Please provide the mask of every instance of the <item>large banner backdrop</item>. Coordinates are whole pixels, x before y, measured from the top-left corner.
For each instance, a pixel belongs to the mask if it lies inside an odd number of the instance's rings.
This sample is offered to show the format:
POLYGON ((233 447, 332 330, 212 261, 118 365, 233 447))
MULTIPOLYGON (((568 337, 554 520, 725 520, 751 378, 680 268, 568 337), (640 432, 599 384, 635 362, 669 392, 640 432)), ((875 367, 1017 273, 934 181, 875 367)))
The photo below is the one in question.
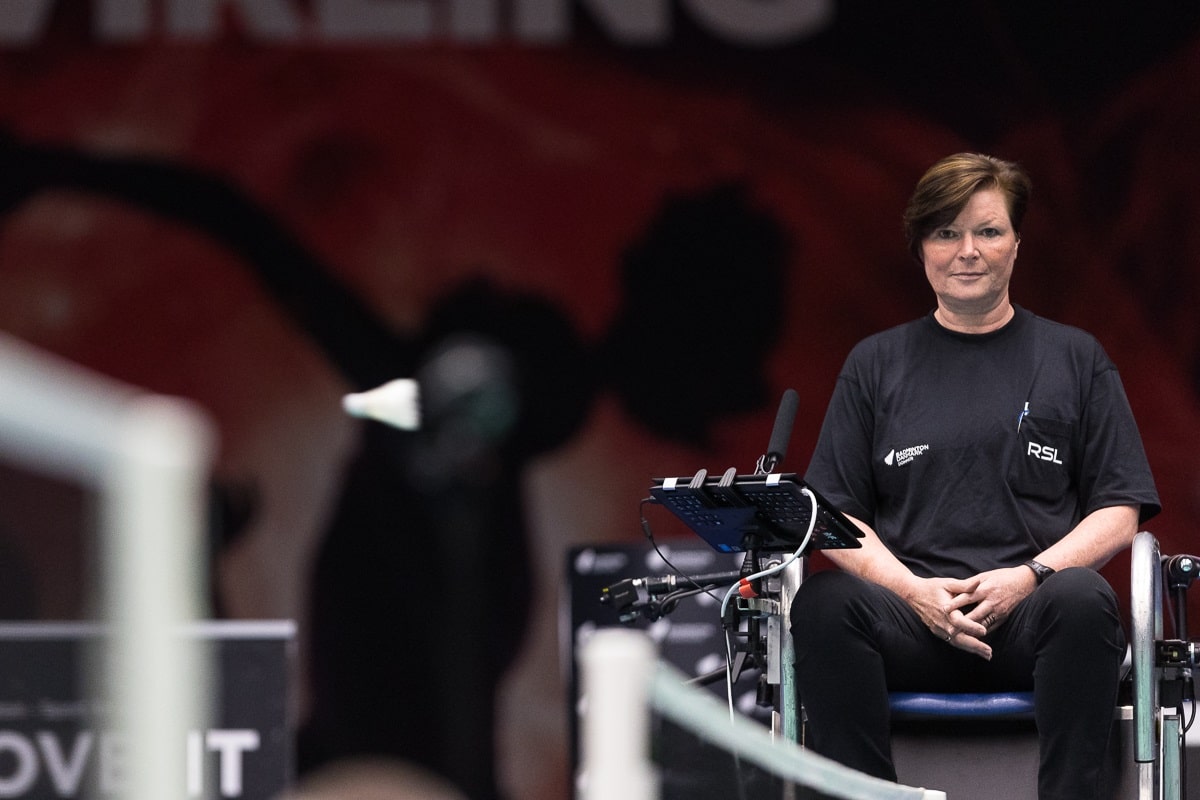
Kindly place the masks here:
MULTIPOLYGON (((299 769, 305 774, 341 757, 386 753, 452 776, 476 797, 561 798, 569 795, 568 712, 557 621, 568 548, 643 540, 638 507, 653 477, 752 468, 766 447, 781 392, 795 387, 801 401, 784 469, 803 472, 840 364, 858 338, 930 311, 934 298, 903 244, 899 213, 916 178, 941 155, 976 149, 1023 162, 1036 183, 1012 290, 1017 304, 1096 334, 1120 369, 1162 493, 1164 512, 1149 524, 1168 553, 1200 551, 1200 325, 1200 7, 1190 3, 876 2, 849 0, 0 0, 0 330, 128 383, 197 400, 217 421, 221 437, 212 526, 214 614, 235 618, 296 618, 301 629, 299 769), (416 436, 345 416, 341 396, 411 375, 427 386, 427 431, 416 436)), ((83 615, 85 497, 0 463, 1 610, 12 619, 83 615)), ((691 535, 651 507, 647 522, 663 543, 691 535)), ((1123 595, 1129 587, 1127 554, 1104 570, 1123 595)))

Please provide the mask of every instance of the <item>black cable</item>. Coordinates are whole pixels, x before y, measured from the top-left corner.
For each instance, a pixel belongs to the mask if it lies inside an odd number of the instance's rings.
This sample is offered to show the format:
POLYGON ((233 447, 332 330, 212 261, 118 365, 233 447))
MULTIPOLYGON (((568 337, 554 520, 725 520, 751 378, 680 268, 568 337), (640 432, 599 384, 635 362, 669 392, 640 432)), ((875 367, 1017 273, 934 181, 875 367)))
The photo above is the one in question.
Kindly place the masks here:
MULTIPOLYGON (((671 570, 682 579, 688 582, 694 588, 677 590, 665 597, 674 599, 675 604, 684 597, 702 593, 707 594, 719 603, 722 599, 712 592, 716 586, 702 586, 672 563, 661 550, 654 538, 651 527, 644 510, 647 503, 658 504, 652 496, 639 501, 639 513, 642 530, 646 538, 656 553, 671 570)), ((732 754, 735 773, 738 777, 735 782, 738 800, 747 800, 745 793, 744 767, 740 755, 735 750, 732 754)), ((723 624, 726 638, 726 672, 733 670, 729 654, 734 649, 729 642, 729 636, 741 637, 741 632, 736 630, 731 633, 723 624)), ((666 605, 668 600, 664 598, 659 605, 661 611, 666 605)))
POLYGON ((650 524, 644 512, 646 504, 658 504, 654 497, 648 497, 641 500, 639 504, 639 513, 642 530, 646 538, 656 553, 671 570, 682 579, 688 582, 695 589, 695 593, 703 592, 719 602, 721 598, 712 592, 714 587, 706 587, 699 584, 691 577, 674 565, 661 550, 654 538, 650 524))
POLYGON ((709 593, 717 587, 716 584, 710 584, 698 589, 680 589, 663 596, 659 603, 660 608, 663 615, 669 614, 673 611, 680 600, 703 593, 709 593))
MULTIPOLYGON (((1187 748, 1186 739, 1188 731, 1194 722, 1196 717, 1196 702, 1193 700, 1191 704, 1191 713, 1187 722, 1182 728, 1179 735, 1179 749, 1181 756, 1179 773, 1180 787, 1180 797, 1187 797, 1187 767, 1186 760, 1187 748)), ((1184 712, 1182 700, 1177 708, 1177 712, 1182 720, 1184 712)))

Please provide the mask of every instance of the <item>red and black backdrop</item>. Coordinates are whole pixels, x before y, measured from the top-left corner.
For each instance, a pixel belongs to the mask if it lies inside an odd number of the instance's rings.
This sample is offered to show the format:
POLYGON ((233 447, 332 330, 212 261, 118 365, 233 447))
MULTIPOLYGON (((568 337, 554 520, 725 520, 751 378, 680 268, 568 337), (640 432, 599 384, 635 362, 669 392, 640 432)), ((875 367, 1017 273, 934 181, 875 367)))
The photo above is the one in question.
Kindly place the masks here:
MULTIPOLYGON (((565 550, 580 543, 640 540, 639 505, 653 476, 752 467, 766 445, 780 393, 793 386, 802 400, 784 467, 802 472, 841 359, 861 336, 927 312, 933 298, 903 245, 898 217, 911 185, 929 163, 953 150, 978 149, 1023 162, 1036 185, 1012 292, 1018 304, 1096 333, 1120 368, 1165 502, 1152 528, 1168 552, 1193 552, 1200 513, 1200 225, 1200 10, 1181 3, 893 2, 841 0, 7 0, 0 16, 0 327, 35 345, 129 383, 198 400, 220 428, 213 529, 214 612, 231 617, 296 617, 303 625, 301 770, 350 754, 389 753, 432 765, 478 787, 491 780, 447 739, 486 753, 495 702, 499 782, 515 797, 565 797, 567 725, 555 624, 565 550), (452 377, 427 411, 448 435, 415 437, 345 417, 340 396, 404 375, 438 376, 464 347, 487 378, 457 394, 452 377), (429 730, 448 717, 458 733, 443 740, 429 730)), ((10 616, 72 615, 79 563, 55 535, 72 501, 6 466, 0 520, 13 574, 10 616)), ((1119 556, 1105 571, 1124 591, 1129 559, 1119 556)), ((689 534, 652 515, 663 540, 689 534)))

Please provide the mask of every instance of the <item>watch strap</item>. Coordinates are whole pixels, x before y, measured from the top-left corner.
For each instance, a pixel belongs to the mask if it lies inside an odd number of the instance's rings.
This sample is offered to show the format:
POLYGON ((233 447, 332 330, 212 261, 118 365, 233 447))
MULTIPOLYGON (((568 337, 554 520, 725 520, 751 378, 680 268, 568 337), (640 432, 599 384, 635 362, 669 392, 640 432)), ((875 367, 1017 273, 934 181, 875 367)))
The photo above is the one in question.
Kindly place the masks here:
POLYGON ((1044 582, 1046 578, 1055 573, 1054 569, 1046 566, 1031 558, 1023 564, 1034 572, 1036 579, 1036 584, 1040 585, 1044 582))

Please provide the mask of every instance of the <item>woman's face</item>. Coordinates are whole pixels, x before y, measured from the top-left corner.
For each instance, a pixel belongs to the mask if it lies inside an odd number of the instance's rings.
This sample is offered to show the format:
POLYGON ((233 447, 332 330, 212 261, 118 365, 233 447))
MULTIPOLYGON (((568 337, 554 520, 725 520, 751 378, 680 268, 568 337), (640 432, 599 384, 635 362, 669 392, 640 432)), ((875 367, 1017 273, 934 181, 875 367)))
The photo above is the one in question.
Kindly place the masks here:
POLYGON ((984 315, 1008 305, 1008 288, 1020 240, 1011 225, 1004 194, 997 188, 977 191, 956 218, 948 224, 933 231, 922 243, 923 260, 927 278, 938 299, 939 308, 951 314, 975 316, 984 315))

